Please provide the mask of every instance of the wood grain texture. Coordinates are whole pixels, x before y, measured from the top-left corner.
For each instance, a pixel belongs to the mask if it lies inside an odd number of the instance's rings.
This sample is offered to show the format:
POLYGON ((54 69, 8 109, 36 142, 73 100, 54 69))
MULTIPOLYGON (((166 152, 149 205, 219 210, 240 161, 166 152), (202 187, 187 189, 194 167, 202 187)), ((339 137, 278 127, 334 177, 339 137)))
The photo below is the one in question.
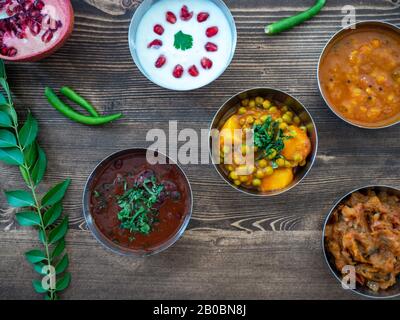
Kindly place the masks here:
MULTIPOLYGON (((342 7, 347 1, 329 0, 326 8, 314 19, 284 34, 274 37, 266 37, 262 32, 265 24, 304 9, 314 1, 226 0, 236 20, 238 31, 238 45, 232 65, 219 79, 207 87, 191 92, 172 92, 156 86, 143 77, 132 61, 127 42, 128 25, 139 1, 96 0, 72 1, 76 12, 76 24, 72 37, 63 48, 51 57, 39 63, 11 64, 7 66, 16 105, 22 117, 30 107, 40 124, 40 141, 49 158, 49 166, 42 190, 67 177, 72 177, 72 184, 65 200, 65 210, 71 218, 71 231, 68 238, 68 250, 71 255, 72 286, 65 292, 65 298, 78 299, 149 298, 230 298, 245 299, 302 298, 351 299, 356 297, 340 288, 325 266, 320 245, 322 223, 330 208, 340 196, 357 187, 367 184, 386 184, 400 187, 398 154, 400 126, 378 131, 361 130, 347 125, 328 110, 317 89, 316 71, 319 56, 325 44, 334 32, 340 29, 342 7), (289 92, 298 98, 308 107, 318 126, 320 146, 316 165, 301 185, 280 197, 265 199, 255 198, 238 193, 222 181, 211 165, 190 165, 184 167, 192 184, 194 195, 194 213, 187 232, 173 248, 155 257, 139 261, 115 256, 103 249, 86 229, 82 215, 81 196, 86 178, 97 163, 110 153, 129 147, 147 147, 146 132, 152 128, 168 129, 168 120, 179 120, 179 128, 206 129, 219 106, 232 95, 245 89, 259 86, 275 87, 289 92), (67 84, 77 89, 104 112, 123 111, 124 120, 100 128, 86 127, 67 120, 46 103, 42 93, 45 86, 60 87, 67 84)), ((8 226, 9 231, 0 231, 0 299, 39 298, 32 290, 30 281, 34 276, 30 266, 25 262, 22 253, 30 248, 37 236, 4 220, 1 230, 8 226)), ((400 25, 400 9, 393 6, 389 0, 351 1, 357 9, 357 20, 380 19, 400 25)), ((2 191, 23 187, 19 171, 0 164, 0 187, 2 191)), ((0 208, 7 209, 4 195, 0 194, 0 208)))

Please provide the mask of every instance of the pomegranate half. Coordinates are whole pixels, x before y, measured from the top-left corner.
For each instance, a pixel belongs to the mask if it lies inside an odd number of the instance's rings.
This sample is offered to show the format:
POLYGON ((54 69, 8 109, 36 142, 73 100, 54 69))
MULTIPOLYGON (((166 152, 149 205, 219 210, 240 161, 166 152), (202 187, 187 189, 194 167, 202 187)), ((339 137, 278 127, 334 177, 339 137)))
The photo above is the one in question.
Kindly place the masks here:
POLYGON ((70 0, 0 0, 0 15, 6 14, 8 18, 0 20, 0 59, 15 61, 36 61, 47 57, 62 46, 72 32, 74 20, 74 12, 70 0))

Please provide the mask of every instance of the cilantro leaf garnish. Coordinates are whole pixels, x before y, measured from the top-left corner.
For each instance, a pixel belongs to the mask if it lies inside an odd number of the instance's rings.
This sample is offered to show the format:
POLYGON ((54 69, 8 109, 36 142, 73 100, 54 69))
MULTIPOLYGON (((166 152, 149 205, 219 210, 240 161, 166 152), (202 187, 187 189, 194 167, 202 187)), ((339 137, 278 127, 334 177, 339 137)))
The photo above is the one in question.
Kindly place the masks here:
POLYGON ((279 126, 280 125, 278 121, 274 121, 270 115, 267 119, 262 125, 254 125, 254 145, 258 147, 262 157, 268 157, 272 160, 278 159, 281 153, 284 148, 284 141, 293 137, 284 135, 283 130, 280 129, 279 126))
POLYGON ((174 46, 176 49, 184 51, 192 48, 193 46, 193 37, 190 35, 186 34, 181 31, 180 31, 175 34, 174 46))
MULTIPOLYGON (((151 178, 144 181, 142 185, 136 184, 130 189, 126 190, 127 188, 125 185, 125 193, 121 196, 117 198, 117 204, 121 209, 118 214, 118 218, 121 222, 121 229, 127 229, 132 233, 139 233, 147 235, 151 232, 153 223, 157 221, 156 217, 158 214, 158 210, 153 207, 157 202, 161 193, 164 189, 164 185, 160 184, 157 184, 156 177, 152 176, 151 178)), ((132 241, 135 239, 132 236, 132 241)))

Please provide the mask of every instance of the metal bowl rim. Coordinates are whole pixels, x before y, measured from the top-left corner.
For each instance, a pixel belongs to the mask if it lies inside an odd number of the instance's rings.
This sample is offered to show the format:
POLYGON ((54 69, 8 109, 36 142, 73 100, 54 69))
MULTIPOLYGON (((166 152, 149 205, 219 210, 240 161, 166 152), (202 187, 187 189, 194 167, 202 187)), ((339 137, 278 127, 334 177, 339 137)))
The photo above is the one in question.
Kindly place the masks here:
POLYGON ((100 161, 91 172, 87 179, 83 190, 82 205, 85 221, 95 239, 105 248, 119 255, 135 258, 145 258, 157 254, 166 250, 176 243, 184 234, 191 219, 193 211, 193 193, 190 181, 185 172, 179 164, 160 151, 149 148, 143 148, 140 147, 136 148, 130 148, 117 151, 110 154, 100 161), (89 184, 95 176, 96 171, 100 168, 100 166, 119 154, 125 152, 139 152, 141 151, 150 151, 157 152, 163 156, 169 161, 176 165, 186 180, 189 190, 190 205, 188 213, 186 215, 182 224, 179 228, 176 234, 167 241, 167 245, 161 244, 155 251, 140 253, 128 248, 121 246, 115 246, 120 247, 126 251, 124 252, 109 246, 103 240, 99 238, 96 232, 103 234, 99 231, 94 229, 94 222, 90 211, 87 205, 89 189, 89 184))
POLYGON ((211 133, 217 117, 218 117, 227 103, 233 99, 254 90, 269 90, 286 95, 291 98, 298 103, 306 112, 310 118, 315 132, 315 151, 310 161, 310 165, 304 174, 302 178, 290 187, 279 191, 274 192, 273 194, 263 193, 252 193, 242 188, 236 187, 224 176, 220 172, 218 169, 218 165, 214 162, 212 151, 209 143, 208 145, 209 149, 209 153, 213 166, 221 178, 229 185, 235 190, 238 190, 244 194, 262 198, 263 197, 272 197, 281 195, 289 191, 299 185, 307 176, 311 170, 317 158, 319 142, 317 126, 311 114, 305 106, 296 98, 290 94, 282 90, 268 87, 255 87, 248 89, 244 90, 232 96, 224 102, 215 114, 212 120, 209 131, 209 141, 211 138, 211 133))
POLYGON ((389 128, 399 124, 400 123, 400 119, 392 123, 387 125, 374 127, 370 126, 364 126, 360 124, 355 123, 347 119, 338 113, 330 104, 325 96, 321 86, 320 73, 320 69, 322 60, 327 49, 340 34, 358 25, 376 24, 380 24, 387 27, 391 27, 398 30, 400 34, 400 28, 394 24, 385 21, 375 20, 366 20, 364 21, 360 21, 343 28, 336 32, 332 36, 325 45, 320 55, 318 62, 317 75, 318 83, 318 87, 321 95, 329 109, 339 118, 345 122, 353 126, 363 129, 373 130, 377 130, 389 128))
MULTIPOLYGON (((400 189, 392 186, 386 185, 368 185, 361 187, 357 188, 349 192, 336 201, 326 217, 323 224, 322 237, 322 249, 325 261, 329 269, 336 280, 340 283, 343 283, 336 273, 338 270, 334 269, 331 265, 330 261, 329 261, 327 252, 325 248, 325 235, 326 227, 332 214, 339 204, 343 202, 347 197, 356 192, 367 189, 381 188, 385 188, 395 190, 400 192, 400 189)), ((353 293, 367 298, 374 299, 378 299, 382 300, 387 299, 392 299, 400 296, 400 293, 389 296, 374 296, 370 295, 360 292, 356 289, 348 289, 353 293)))
POLYGON ((139 10, 144 4, 150 0, 144 0, 136 9, 133 15, 129 26, 128 35, 128 42, 130 53, 133 59, 135 64, 142 74, 144 76, 151 82, 160 87, 173 91, 180 92, 184 92, 193 91, 204 87, 209 85, 221 77, 230 66, 234 57, 236 51, 237 43, 237 28, 235 20, 231 11, 228 7, 223 0, 211 0, 217 2, 221 5, 220 9, 222 10, 225 15, 232 30, 232 38, 233 38, 231 51, 229 59, 227 61, 226 67, 214 78, 205 84, 200 86, 189 89, 172 89, 168 87, 160 85, 151 79, 138 60, 135 54, 134 55, 135 50, 132 46, 130 39, 134 38, 130 36, 134 36, 132 33, 134 21, 139 18, 139 10))

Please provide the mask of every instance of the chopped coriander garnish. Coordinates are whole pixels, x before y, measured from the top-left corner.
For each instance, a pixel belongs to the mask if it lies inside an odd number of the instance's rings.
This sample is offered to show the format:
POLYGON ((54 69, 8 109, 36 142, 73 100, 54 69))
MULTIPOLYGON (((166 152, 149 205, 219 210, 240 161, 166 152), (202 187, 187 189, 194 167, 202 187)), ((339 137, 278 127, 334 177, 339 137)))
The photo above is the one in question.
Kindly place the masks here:
MULTIPOLYGON (((160 184, 157 184, 156 177, 152 176, 150 179, 146 179, 142 185, 136 184, 130 189, 124 191, 126 192, 121 196, 117 198, 117 203, 121 209, 118 214, 118 218, 121 222, 121 228, 127 229, 132 233, 139 233, 147 235, 152 231, 152 226, 156 221, 156 217, 158 214, 158 210, 154 206, 157 202, 161 193, 164 189, 164 185, 160 184)), ((131 237, 133 241, 135 237, 131 237)), ((125 189, 128 187, 125 184, 125 189)))
POLYGON ((275 160, 279 158, 281 153, 284 148, 284 141, 293 137, 289 136, 285 136, 282 129, 279 128, 280 122, 273 120, 271 116, 268 116, 267 120, 261 125, 254 125, 254 146, 258 147, 262 157, 268 157, 271 161, 275 160))
POLYGON ((190 49, 193 47, 193 37, 190 35, 186 34, 181 31, 180 31, 176 33, 174 37, 174 47, 179 50, 179 49, 183 51, 190 49))
POLYGON ((95 198, 98 198, 102 195, 98 192, 100 191, 94 190, 93 194, 95 198))

